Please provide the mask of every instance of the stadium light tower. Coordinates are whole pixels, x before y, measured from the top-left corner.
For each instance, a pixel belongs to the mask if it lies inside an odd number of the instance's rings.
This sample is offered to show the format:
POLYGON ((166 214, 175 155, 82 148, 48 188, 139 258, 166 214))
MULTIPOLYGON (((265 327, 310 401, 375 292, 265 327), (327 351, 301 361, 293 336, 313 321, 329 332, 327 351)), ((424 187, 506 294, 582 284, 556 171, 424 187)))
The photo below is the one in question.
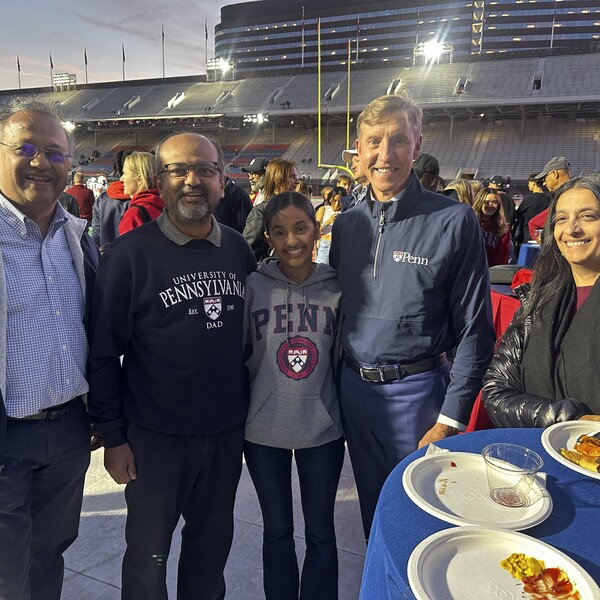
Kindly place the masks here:
POLYGON ((439 59, 443 52, 443 44, 435 39, 429 41, 424 43, 424 55, 427 62, 432 62, 434 61, 439 62, 439 59))
POLYGON ((219 62, 219 67, 223 75, 233 68, 233 63, 232 61, 228 61, 220 57, 219 62))
POLYGON ((207 81, 211 81, 214 82, 222 80, 234 81, 235 77, 235 64, 233 60, 220 58, 210 58, 206 64, 206 69, 207 81))
POLYGON ((424 64, 439 64, 441 57, 447 54, 449 63, 453 63, 453 46, 452 42, 444 41, 440 41, 434 38, 426 42, 418 43, 413 51, 413 66, 416 65, 418 57, 422 57, 424 64))

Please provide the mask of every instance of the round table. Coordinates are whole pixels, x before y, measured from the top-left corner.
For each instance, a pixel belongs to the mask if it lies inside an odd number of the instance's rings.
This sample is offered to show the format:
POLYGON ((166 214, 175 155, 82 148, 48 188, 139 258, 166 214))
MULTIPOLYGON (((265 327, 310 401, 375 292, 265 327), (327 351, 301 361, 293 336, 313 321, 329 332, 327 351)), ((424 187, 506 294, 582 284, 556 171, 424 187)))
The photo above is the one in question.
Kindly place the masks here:
MULTIPOLYGON (((545 461, 543 471, 547 474, 546 487, 553 500, 553 511, 546 521, 522 532, 557 548, 578 562, 596 581, 600 583, 600 481, 578 473, 560 464, 543 449, 541 442, 541 429, 493 429, 458 435, 436 443, 440 447, 453 451, 479 453, 486 445, 496 442, 510 442, 530 448, 539 453, 545 461)), ((408 582, 407 567, 410 554, 419 543, 433 533, 455 526, 431 515, 413 503, 404 490, 402 483, 403 472, 411 462, 425 454, 424 448, 414 452, 402 461, 389 476, 381 492, 369 540, 362 581, 360 600, 380 600, 384 599, 415 600, 408 582)))

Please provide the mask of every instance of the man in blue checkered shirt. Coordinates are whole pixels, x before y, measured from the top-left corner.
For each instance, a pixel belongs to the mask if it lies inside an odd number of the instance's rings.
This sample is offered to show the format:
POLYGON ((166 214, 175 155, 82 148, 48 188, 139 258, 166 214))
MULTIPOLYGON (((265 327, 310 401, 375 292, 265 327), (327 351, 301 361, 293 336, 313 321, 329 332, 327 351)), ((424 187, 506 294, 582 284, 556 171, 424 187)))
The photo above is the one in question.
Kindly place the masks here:
POLYGON ((88 390, 85 372, 88 347, 86 331, 86 309, 97 264, 97 250, 85 232, 87 223, 67 213, 57 201, 66 184, 72 142, 51 102, 30 96, 14 100, 0 109, 0 393, 0 598, 14 600, 59 600, 63 581, 63 553, 77 537, 85 473, 89 463, 90 431, 88 416, 82 397, 88 390))

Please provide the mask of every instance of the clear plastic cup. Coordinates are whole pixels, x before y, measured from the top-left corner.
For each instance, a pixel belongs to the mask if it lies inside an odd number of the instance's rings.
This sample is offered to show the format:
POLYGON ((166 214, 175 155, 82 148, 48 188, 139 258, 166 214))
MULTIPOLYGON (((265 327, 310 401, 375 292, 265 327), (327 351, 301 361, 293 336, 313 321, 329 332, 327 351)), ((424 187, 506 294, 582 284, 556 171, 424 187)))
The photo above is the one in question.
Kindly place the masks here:
POLYGON ((499 504, 509 507, 519 507, 529 505, 529 495, 536 475, 543 466, 543 459, 535 452, 525 447, 508 443, 495 443, 485 447, 482 452, 485 463, 491 499, 499 504))

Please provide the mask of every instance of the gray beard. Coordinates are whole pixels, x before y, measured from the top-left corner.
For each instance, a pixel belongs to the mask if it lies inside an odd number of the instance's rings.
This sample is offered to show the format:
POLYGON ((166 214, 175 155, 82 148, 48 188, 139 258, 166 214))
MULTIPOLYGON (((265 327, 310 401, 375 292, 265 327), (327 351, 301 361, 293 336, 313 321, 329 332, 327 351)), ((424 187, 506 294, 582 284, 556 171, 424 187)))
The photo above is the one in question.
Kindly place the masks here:
POLYGON ((210 206, 208 201, 204 201, 200 203, 188 204, 183 203, 181 198, 178 198, 174 207, 169 208, 169 212, 181 222, 188 223, 206 223, 218 205, 210 206))

